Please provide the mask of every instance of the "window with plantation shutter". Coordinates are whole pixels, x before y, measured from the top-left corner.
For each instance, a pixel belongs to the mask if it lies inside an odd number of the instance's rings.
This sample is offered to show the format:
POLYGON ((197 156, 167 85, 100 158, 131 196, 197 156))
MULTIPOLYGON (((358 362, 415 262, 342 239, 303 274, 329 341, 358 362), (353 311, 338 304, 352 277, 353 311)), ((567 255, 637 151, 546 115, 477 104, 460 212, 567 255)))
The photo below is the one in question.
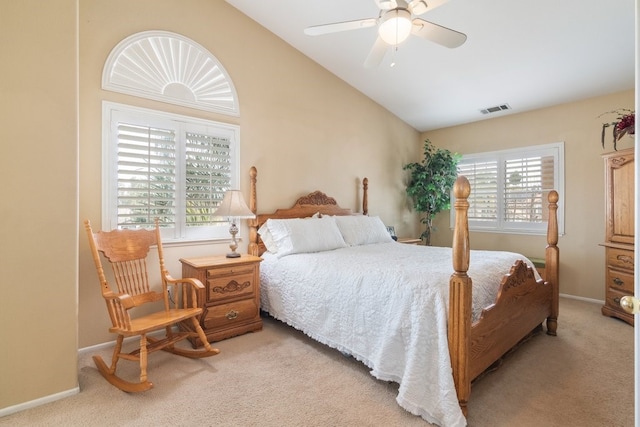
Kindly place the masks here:
MULTIPOLYGON (((564 177, 563 142, 545 145, 493 152, 463 155, 458 165, 459 174, 466 176, 470 183, 471 193, 469 200, 469 230, 535 234, 545 234, 548 214, 548 204, 547 197, 550 190, 556 190, 560 195, 558 214, 560 234, 564 232, 563 211, 564 201, 563 197, 564 177)), ((453 223, 453 210, 451 218, 453 223)))
POLYGON ((104 143, 104 184, 103 223, 105 229, 147 227, 153 226, 155 218, 159 218, 163 240, 202 240, 228 237, 228 222, 223 218, 213 216, 226 191, 238 188, 239 180, 239 127, 231 125, 105 102, 104 107, 105 138, 104 143))

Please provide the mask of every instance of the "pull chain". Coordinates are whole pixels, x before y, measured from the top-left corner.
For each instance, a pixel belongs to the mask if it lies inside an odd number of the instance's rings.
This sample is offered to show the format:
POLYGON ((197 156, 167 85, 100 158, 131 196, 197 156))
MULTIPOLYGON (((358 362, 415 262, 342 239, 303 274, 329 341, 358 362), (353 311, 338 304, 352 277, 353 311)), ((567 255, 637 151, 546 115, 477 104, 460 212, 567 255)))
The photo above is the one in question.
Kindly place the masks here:
POLYGON ((391 59, 390 67, 394 67, 396 65, 395 61, 396 53, 398 49, 397 45, 393 47, 392 54, 392 61, 391 59))

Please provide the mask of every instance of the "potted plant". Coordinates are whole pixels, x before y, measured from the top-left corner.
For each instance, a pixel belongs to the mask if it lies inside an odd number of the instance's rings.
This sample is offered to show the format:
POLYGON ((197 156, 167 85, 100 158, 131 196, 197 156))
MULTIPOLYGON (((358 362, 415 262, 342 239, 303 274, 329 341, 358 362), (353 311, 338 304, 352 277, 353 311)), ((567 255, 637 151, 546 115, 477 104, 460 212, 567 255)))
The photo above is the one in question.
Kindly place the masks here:
POLYGON ((427 138, 424 145, 424 160, 420 163, 411 163, 404 165, 402 169, 411 171, 406 191, 408 196, 412 199, 414 210, 426 214, 420 221, 427 227, 420 237, 427 245, 431 245, 431 236, 433 229, 433 219, 437 213, 450 208, 450 191, 457 177, 457 165, 460 159, 460 155, 445 149, 436 148, 427 138))

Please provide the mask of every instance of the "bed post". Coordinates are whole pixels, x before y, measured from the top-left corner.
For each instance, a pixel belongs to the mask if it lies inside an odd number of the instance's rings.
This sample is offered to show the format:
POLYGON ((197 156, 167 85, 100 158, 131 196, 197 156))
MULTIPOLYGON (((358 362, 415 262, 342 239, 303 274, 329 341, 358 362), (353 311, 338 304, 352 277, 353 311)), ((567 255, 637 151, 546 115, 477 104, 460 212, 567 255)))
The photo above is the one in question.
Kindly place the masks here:
POLYGON ((557 214, 559 195, 554 189, 548 195, 549 209, 549 213, 547 233, 547 244, 545 252, 545 280, 549 282, 552 287, 552 300, 551 313, 547 320, 547 334, 555 336, 557 329, 557 321, 559 310, 559 248, 557 247, 558 239, 558 229, 557 214))
MULTIPOLYGON (((258 240, 257 232, 258 228, 257 218, 249 220, 249 241, 248 252, 250 255, 259 256, 259 251, 257 242, 258 240)), ((249 197, 250 210, 257 216, 257 197, 256 193, 257 171, 256 167, 252 166, 250 169, 250 199, 249 197)))
POLYGON ((365 177, 362 182, 363 188, 362 210, 362 214, 364 215, 368 215, 368 178, 365 177))
POLYGON ((460 406, 464 415, 467 416, 467 404, 471 389, 470 366, 470 348, 472 297, 472 279, 467 275, 470 259, 468 220, 468 212, 469 204, 467 199, 470 194, 470 184, 465 177, 459 176, 454 185, 454 193, 456 200, 454 205, 455 211, 455 224, 452 249, 452 256, 454 272, 450 279, 449 311, 448 328, 448 341, 454 381, 460 406))

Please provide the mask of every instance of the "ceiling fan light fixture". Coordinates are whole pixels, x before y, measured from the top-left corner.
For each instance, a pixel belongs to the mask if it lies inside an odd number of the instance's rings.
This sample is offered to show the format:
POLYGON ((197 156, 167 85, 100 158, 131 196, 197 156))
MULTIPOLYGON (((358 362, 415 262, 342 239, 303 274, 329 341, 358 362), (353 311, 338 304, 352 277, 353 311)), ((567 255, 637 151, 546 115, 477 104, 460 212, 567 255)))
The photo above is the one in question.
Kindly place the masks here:
POLYGON ((407 10, 398 8, 386 12, 383 17, 378 29, 379 35, 388 45, 398 45, 408 38, 411 32, 412 25, 410 12, 407 10))

